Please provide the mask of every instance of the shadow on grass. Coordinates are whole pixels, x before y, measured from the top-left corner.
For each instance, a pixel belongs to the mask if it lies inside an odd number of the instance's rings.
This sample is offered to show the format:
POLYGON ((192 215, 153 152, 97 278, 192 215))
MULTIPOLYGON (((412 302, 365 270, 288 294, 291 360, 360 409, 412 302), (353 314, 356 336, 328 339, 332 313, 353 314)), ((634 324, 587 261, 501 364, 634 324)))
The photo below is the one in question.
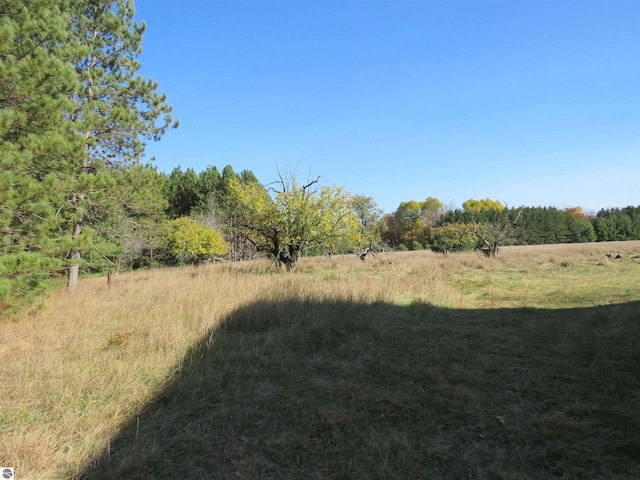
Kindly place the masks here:
POLYGON ((163 391, 111 441, 110 449, 87 466, 80 479, 233 479, 290 479, 547 478, 636 478, 640 477, 640 302, 583 309, 549 310, 523 309, 449 310, 418 303, 404 307, 385 304, 289 302, 258 303, 234 312, 220 327, 204 336, 185 357, 163 391))

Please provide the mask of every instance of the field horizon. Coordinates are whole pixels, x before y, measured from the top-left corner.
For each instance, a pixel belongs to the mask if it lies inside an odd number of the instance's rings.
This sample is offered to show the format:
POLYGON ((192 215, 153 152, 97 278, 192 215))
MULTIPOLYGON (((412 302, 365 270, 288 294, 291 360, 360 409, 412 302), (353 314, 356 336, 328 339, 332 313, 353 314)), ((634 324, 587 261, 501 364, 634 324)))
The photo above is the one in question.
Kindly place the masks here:
POLYGON ((638 478, 640 474, 640 351, 640 258, 640 242, 503 248, 497 259, 474 253, 437 255, 427 251, 387 253, 362 263, 356 256, 302 258, 296 274, 280 273, 267 261, 130 272, 115 275, 108 290, 105 277, 83 279, 77 292, 57 291, 37 309, 1 322, 2 398, 0 464, 16 468, 16 478, 320 478, 638 478))

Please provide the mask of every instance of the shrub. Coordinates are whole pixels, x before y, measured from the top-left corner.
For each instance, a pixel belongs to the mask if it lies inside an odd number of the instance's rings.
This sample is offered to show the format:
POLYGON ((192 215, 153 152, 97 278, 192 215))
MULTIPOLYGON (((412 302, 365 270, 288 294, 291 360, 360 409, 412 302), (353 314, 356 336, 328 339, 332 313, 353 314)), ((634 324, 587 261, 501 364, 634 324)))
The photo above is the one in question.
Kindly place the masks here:
POLYGON ((168 222, 168 231, 165 239, 167 248, 178 264, 183 263, 201 263, 217 255, 223 255, 227 253, 229 249, 220 232, 204 226, 200 222, 188 217, 182 217, 168 222))
POLYGON ((477 239, 474 233, 472 224, 452 224, 439 227, 433 227, 429 229, 428 235, 432 250, 437 251, 464 251, 473 250, 477 244, 477 239))

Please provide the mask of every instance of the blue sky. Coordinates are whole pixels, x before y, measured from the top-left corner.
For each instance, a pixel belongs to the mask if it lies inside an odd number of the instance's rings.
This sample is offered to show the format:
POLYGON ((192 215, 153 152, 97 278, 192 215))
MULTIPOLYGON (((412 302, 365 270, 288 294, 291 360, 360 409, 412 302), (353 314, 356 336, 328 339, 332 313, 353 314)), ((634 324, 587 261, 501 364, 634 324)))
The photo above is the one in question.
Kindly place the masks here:
POLYGON ((296 168, 299 179, 321 176, 327 184, 343 185, 350 193, 371 196, 385 212, 392 213, 401 202, 437 197, 446 205, 460 206, 467 199, 493 198, 511 206, 581 206, 589 210, 640 204, 640 3, 636 0, 295 0, 136 0, 136 19, 146 21, 141 74, 155 79, 173 107, 181 126, 146 149, 160 170, 168 173, 176 166, 201 171, 211 165, 252 170, 263 184, 277 179, 276 169, 296 168))

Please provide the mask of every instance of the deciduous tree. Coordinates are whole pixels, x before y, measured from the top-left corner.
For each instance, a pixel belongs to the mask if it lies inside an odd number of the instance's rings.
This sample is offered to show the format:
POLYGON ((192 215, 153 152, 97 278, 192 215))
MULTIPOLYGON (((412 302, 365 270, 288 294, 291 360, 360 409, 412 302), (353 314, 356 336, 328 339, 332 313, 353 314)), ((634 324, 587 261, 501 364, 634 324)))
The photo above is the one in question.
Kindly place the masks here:
POLYGON ((422 215, 422 210, 423 204, 414 200, 406 202, 402 202, 394 213, 395 224, 398 231, 400 242, 406 246, 411 246, 415 242, 424 243, 426 236, 426 227, 422 215))
POLYGON ((516 224, 523 210, 518 210, 516 214, 508 209, 504 209, 502 213, 497 210, 494 210, 496 213, 490 221, 485 223, 474 223, 474 232, 485 246, 488 255, 494 257, 498 254, 500 245, 512 234, 512 229, 516 224))
POLYGON ((296 179, 295 175, 287 176, 280 175, 280 179, 272 190, 272 195, 260 184, 253 182, 242 184, 239 179, 232 179, 230 183, 231 192, 230 197, 235 214, 234 225, 255 247, 257 251, 266 252, 290 271, 295 269, 299 257, 305 248, 312 246, 330 248, 338 243, 346 241, 356 242, 358 237, 358 219, 354 213, 350 195, 340 187, 320 185, 318 178, 302 184, 296 179))
POLYGON ((428 235, 428 239, 432 250, 436 252, 445 253, 452 251, 474 250, 476 243, 476 235, 474 234, 473 225, 469 224, 449 224, 442 226, 429 228, 428 235))
POLYGON ((578 206, 574 207, 566 208, 565 211, 568 214, 573 218, 580 220, 590 221, 589 215, 585 214, 585 213, 582 207, 578 206))
POLYGON ((363 248, 375 249, 381 242, 381 222, 384 215, 383 211, 378 207, 375 201, 372 197, 361 195, 355 195, 351 201, 353 210, 358 220, 358 227, 359 241, 363 248))
POLYGON ((427 227, 431 227, 436 226, 440 219, 443 213, 444 209, 442 202, 438 199, 434 197, 429 197, 422 203, 421 210, 421 215, 424 223, 427 227))
POLYGON ((464 210, 468 212, 480 212, 484 210, 495 210, 499 212, 503 211, 505 207, 501 202, 486 198, 487 199, 480 200, 470 199, 464 202, 463 205, 464 210))

